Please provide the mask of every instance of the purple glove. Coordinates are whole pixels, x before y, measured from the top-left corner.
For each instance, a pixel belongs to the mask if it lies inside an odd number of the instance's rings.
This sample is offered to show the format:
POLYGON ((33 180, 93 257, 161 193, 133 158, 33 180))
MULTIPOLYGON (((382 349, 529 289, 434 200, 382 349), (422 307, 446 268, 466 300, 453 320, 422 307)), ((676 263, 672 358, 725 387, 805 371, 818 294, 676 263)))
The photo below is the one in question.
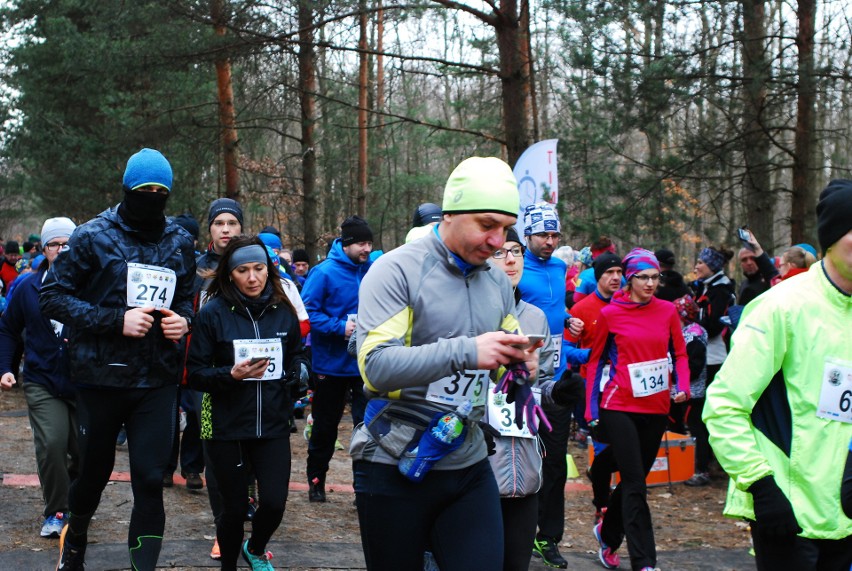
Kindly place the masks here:
MULTIPOLYGON (((532 435, 536 435, 539 430, 539 422, 543 422, 550 432, 552 427, 543 409, 536 402, 532 391, 528 383, 520 384, 516 384, 512 396, 515 406, 515 422, 518 429, 522 429, 525 422, 528 429, 532 435)), ((511 402, 509 399, 511 395, 507 395, 507 402, 511 402)))
POLYGON ((524 362, 519 362, 506 365, 506 369, 503 375, 495 386, 493 393, 501 392, 507 395, 507 402, 511 404, 514 400, 513 395, 515 388, 518 384, 526 384, 529 380, 530 374, 524 362))

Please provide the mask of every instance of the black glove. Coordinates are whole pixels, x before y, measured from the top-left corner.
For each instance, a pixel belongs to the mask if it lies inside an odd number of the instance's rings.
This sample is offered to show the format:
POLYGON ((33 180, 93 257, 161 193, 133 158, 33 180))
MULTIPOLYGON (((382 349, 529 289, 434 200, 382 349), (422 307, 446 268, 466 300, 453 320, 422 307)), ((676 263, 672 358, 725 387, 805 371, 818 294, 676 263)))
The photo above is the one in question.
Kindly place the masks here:
POLYGON ((308 381, 310 377, 310 369, 306 360, 298 358, 291 363, 291 364, 287 374, 286 383, 290 386, 294 387, 299 394, 304 393, 308 387, 308 381))
POLYGON ((553 400, 557 405, 568 408, 572 408, 577 403, 582 401, 585 397, 585 382, 582 376, 574 372, 566 371, 560 380, 555 382, 551 391, 551 396, 553 400))
POLYGON ((478 424, 482 430, 487 449, 487 455, 490 456, 496 454, 496 448, 495 439, 499 437, 501 433, 485 421, 479 421, 478 424))
POLYGON ((802 531, 797 522, 791 503, 775 482, 774 476, 766 476, 755 482, 748 488, 753 497, 755 520, 754 532, 758 534, 775 538, 794 536, 802 531))

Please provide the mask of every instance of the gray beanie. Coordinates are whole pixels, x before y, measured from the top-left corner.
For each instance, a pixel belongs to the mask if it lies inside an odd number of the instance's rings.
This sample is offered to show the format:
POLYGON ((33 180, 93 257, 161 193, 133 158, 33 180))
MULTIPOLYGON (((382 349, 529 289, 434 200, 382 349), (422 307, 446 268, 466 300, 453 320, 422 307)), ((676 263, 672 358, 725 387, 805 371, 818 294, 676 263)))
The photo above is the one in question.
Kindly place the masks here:
POLYGON ((76 226, 73 221, 66 217, 56 217, 45 220, 41 232, 42 244, 46 245, 50 243, 57 237, 70 237, 76 228, 76 226))

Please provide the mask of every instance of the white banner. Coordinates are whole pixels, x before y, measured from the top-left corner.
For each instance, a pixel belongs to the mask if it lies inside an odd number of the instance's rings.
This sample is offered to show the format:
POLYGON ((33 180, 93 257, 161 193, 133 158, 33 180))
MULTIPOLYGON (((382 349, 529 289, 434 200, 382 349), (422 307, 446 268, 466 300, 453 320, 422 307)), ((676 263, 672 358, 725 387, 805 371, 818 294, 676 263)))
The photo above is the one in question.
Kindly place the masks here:
POLYGON ((513 170, 515 176, 517 180, 520 198, 520 208, 518 220, 516 227, 519 235, 523 237, 523 214, 526 206, 540 202, 548 202, 555 205, 558 201, 557 149, 558 139, 549 139, 534 144, 525 150, 517 162, 513 170))

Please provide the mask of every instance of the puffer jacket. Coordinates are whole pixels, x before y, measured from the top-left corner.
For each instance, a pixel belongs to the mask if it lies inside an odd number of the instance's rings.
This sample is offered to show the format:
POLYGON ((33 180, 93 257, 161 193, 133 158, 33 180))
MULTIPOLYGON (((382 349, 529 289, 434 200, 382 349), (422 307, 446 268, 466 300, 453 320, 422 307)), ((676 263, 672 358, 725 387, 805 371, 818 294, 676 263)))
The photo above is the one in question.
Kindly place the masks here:
POLYGON ((73 382, 79 386, 121 388, 153 388, 180 383, 184 359, 184 343, 165 339, 159 326, 160 314, 154 311, 155 324, 142 339, 123 336, 124 314, 128 310, 126 298, 128 263, 138 263, 172 269, 176 275, 176 286, 170 309, 179 315, 191 319, 196 265, 192 238, 184 229, 168 220, 158 243, 145 242, 135 230, 125 223, 114 206, 76 229, 69 240, 69 249, 59 255, 48 272, 40 293, 40 308, 46 317, 63 323, 68 330, 71 375, 73 382))
POLYGON ((208 301, 198 314, 191 341, 187 361, 187 374, 190 388, 205 392, 202 398, 201 438, 216 440, 235 440, 282 437, 289 434, 290 389, 287 383, 287 373, 300 363, 308 364, 301 341, 298 319, 289 308, 281 304, 270 304, 255 315, 245 306, 228 303, 223 297, 215 296, 208 301), (234 340, 280 338, 284 352, 278 379, 263 381, 237 381, 229 373, 234 363, 234 340))

